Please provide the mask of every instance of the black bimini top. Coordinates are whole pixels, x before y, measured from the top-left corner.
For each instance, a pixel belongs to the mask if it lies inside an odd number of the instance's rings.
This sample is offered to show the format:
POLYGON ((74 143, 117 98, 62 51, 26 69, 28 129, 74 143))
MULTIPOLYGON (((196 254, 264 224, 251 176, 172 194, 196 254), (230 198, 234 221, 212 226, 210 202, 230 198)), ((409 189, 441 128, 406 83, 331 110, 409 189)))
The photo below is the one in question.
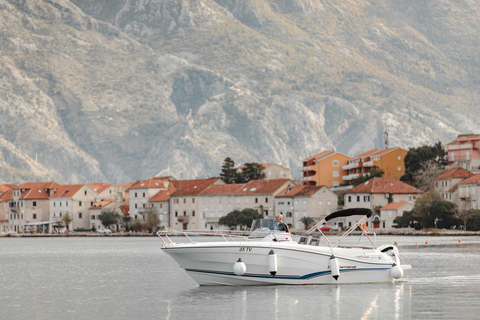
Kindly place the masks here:
POLYGON ((371 209, 365 208, 349 208, 351 209, 346 209, 338 211, 335 212, 329 215, 325 218, 325 221, 328 221, 332 219, 340 217, 344 217, 356 215, 364 215, 368 217, 372 216, 373 213, 371 209))

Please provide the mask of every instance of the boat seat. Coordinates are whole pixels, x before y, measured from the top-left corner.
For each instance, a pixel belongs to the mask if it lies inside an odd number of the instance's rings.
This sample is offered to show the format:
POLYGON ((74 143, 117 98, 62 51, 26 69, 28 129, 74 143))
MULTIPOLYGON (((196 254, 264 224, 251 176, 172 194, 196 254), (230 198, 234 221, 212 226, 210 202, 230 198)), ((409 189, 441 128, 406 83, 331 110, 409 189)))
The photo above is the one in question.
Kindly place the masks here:
POLYGON ((300 235, 300 239, 298 240, 298 244, 301 244, 306 245, 308 242, 309 238, 310 238, 308 234, 304 232, 300 235))
POLYGON ((321 233, 319 232, 315 232, 314 234, 313 232, 312 239, 310 241, 309 245, 316 246, 318 246, 320 242, 321 238, 321 233))

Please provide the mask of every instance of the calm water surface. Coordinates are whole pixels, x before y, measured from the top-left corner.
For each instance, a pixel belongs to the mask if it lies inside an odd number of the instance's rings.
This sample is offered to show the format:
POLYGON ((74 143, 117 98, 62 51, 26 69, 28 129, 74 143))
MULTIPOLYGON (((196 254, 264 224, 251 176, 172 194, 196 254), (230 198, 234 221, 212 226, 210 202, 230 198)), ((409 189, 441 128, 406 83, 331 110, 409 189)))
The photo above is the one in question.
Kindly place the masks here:
POLYGON ((411 264, 413 269, 405 272, 404 278, 394 284, 256 287, 200 287, 168 256, 160 250, 161 242, 157 237, 139 238, 0 238, 0 319, 227 319, 451 319, 480 319, 480 237, 377 237, 377 245, 397 242, 404 263, 411 264))

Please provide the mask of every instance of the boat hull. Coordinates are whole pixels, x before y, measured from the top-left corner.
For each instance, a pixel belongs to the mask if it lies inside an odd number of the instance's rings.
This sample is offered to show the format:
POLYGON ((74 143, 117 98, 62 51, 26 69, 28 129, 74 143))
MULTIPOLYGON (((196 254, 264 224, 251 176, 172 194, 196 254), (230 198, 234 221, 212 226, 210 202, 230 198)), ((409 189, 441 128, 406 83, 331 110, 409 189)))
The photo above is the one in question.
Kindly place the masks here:
POLYGON ((179 244, 163 247, 163 251, 171 256, 184 268, 191 277, 201 285, 308 285, 331 284, 364 283, 386 283, 395 281, 390 274, 394 262, 390 256, 375 249, 361 248, 335 248, 300 245, 295 242, 254 242, 199 243, 191 244, 179 244), (337 259, 339 272, 339 276, 337 280, 333 278, 330 268, 332 255, 337 259), (233 266, 240 259, 246 265, 246 272, 241 275, 235 275, 233 266), (269 256, 272 249, 276 257, 276 272, 273 276, 270 271, 269 256))

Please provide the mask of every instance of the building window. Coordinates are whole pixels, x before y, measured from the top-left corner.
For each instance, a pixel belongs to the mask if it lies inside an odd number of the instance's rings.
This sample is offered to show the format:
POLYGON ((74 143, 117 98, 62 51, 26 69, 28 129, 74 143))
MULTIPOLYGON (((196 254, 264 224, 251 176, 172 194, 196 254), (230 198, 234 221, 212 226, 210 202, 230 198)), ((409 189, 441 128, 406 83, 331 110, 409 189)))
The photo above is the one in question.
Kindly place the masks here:
POLYGON ((268 197, 265 198, 265 203, 268 203, 268 197))
POLYGON ((186 216, 186 211, 184 211, 183 214, 183 216, 186 216))
POLYGON ((144 192, 143 195, 144 199, 146 195, 144 192))
POLYGON ((192 211, 192 215, 194 218, 195 214, 195 211, 192 211))
POLYGON ((184 205, 186 202, 186 198, 184 198, 183 201, 184 205))
POLYGON ((337 181, 334 181, 333 183, 333 187, 339 187, 340 185, 341 184, 337 181))
POLYGON ((79 219, 82 219, 82 213, 79 213, 79 219))
POLYGON ((265 215, 268 216, 268 210, 265 210, 265 215))
POLYGON ((56 202, 55 203, 54 201, 53 206, 56 207, 56 202))
POLYGON ((84 194, 87 195, 87 191, 85 189, 84 194))
POLYGON ((398 170, 399 171, 403 170, 402 169, 399 165, 398 170))
POLYGON ((91 203, 91 206, 93 206, 93 200, 91 203))
POLYGON ((357 196, 357 202, 360 202, 360 196, 357 196))
POLYGON ((138 215, 135 215, 135 220, 139 219, 138 218, 138 215))
POLYGON ((59 216, 62 217, 62 213, 60 212, 59 216))
POLYGON ((179 212, 175 211, 175 217, 178 217, 178 213, 179 212))
POLYGON ((79 205, 81 208, 82 204, 82 203, 83 202, 79 201, 79 205))
POLYGON ((255 198, 255 203, 258 203, 258 198, 255 198))
POLYGON ((59 204, 60 208, 62 206, 62 202, 60 200, 59 204))
POLYGON ((143 213, 142 217, 144 221, 145 219, 145 215, 143 213))
POLYGON ((160 203, 159 206, 159 208, 163 208, 163 203, 160 203))
POLYGON ((192 198, 192 203, 195 203, 195 198, 192 198))
POLYGON ((137 193, 135 191, 135 198, 137 198, 137 193))
POLYGON ((92 215, 91 218, 91 220, 95 220, 95 215, 92 215))
POLYGON ((339 171, 333 171, 333 177, 339 177, 339 171))
POLYGON ((36 207, 37 204, 36 201, 33 201, 33 207, 36 207))
POLYGON ((351 202, 352 198, 351 200, 351 196, 348 196, 348 202, 351 202))
POLYGON ((35 213, 33 213, 33 219, 36 219, 37 218, 37 214, 35 213))
POLYGON ((287 212, 286 215, 286 217, 292 217, 292 213, 291 212, 287 212))
POLYGON ((399 154, 398 159, 399 160, 401 160, 401 156, 399 154))
POLYGON ((334 160, 332 164, 334 167, 338 167, 339 165, 339 161, 335 160, 335 162, 334 160))
POLYGON ((66 205, 68 208, 68 202, 67 200, 66 205))
POLYGON ((156 206, 152 203, 151 206, 153 208, 156 206))
POLYGON ((137 204, 135 204, 135 208, 137 208, 137 204))

